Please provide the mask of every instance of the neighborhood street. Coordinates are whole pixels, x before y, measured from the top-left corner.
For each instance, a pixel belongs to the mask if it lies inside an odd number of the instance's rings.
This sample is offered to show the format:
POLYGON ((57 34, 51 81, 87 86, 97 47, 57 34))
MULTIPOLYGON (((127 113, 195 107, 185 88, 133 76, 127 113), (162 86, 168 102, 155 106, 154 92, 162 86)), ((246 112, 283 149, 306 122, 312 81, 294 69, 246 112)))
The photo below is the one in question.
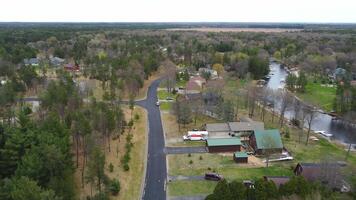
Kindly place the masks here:
POLYGON ((159 85, 160 80, 155 80, 151 85, 148 90, 147 97, 145 100, 137 101, 136 104, 146 109, 148 114, 149 131, 148 136, 148 145, 147 164, 145 182, 143 194, 143 200, 166 200, 166 179, 167 175, 166 164, 166 157, 164 151, 165 144, 164 139, 163 131, 159 107, 155 104, 157 100, 157 88, 159 85))

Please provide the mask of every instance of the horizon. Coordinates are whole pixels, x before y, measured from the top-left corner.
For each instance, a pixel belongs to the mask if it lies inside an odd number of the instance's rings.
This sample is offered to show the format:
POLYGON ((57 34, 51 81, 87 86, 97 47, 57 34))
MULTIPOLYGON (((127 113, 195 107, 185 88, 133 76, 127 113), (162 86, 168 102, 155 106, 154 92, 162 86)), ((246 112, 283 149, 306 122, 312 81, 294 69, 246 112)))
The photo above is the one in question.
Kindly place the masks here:
POLYGON ((231 22, 252 23, 256 22, 273 23, 349 23, 356 23, 356 14, 353 9, 356 7, 356 2, 347 0, 331 1, 316 0, 312 1, 305 0, 295 1, 275 0, 271 2, 262 2, 257 0, 243 1, 219 0, 221 1, 206 1, 200 0, 192 1, 184 0, 176 1, 152 0, 148 1, 140 0, 133 0, 129 1, 119 0, 86 1, 82 0, 73 1, 69 0, 63 0, 59 2, 54 1, 38 0, 27 1, 21 0, 3 1, 0 16, 0 22, 28 22, 32 23, 39 22, 91 22, 95 23, 99 22, 116 23, 154 22, 158 23, 177 22, 231 22))

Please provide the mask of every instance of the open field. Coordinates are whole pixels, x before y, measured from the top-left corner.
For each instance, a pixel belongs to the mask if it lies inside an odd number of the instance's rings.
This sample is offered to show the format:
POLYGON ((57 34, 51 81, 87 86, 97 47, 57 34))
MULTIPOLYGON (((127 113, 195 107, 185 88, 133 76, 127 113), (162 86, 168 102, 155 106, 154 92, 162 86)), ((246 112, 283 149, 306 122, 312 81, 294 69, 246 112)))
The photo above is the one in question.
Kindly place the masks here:
POLYGON ((167 29, 165 30, 174 31, 190 31, 209 32, 260 32, 271 33, 290 32, 296 32, 304 30, 302 29, 291 29, 273 28, 214 28, 206 27, 202 27, 200 28, 179 28, 167 29))
POLYGON ((336 96, 336 87, 328 87, 319 83, 314 83, 310 81, 306 86, 306 92, 304 93, 299 93, 296 95, 305 101, 317 106, 321 108, 326 111, 330 111, 333 110, 333 103, 336 96))

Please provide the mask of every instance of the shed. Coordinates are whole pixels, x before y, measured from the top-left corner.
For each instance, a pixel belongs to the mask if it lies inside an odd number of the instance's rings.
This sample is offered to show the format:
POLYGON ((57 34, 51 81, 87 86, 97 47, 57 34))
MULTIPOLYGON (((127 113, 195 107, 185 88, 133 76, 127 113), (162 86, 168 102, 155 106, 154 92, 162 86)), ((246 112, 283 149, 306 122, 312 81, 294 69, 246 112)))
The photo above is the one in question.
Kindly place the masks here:
POLYGON ((240 151, 241 149, 241 143, 240 138, 236 137, 232 137, 230 138, 213 138, 207 139, 206 143, 208 150, 210 153, 229 152, 233 152, 240 151))
POLYGON ((283 145, 279 130, 275 129, 271 129, 273 130, 257 130, 250 136, 249 141, 250 146, 254 149, 257 154, 263 154, 263 152, 267 151, 271 151, 275 153, 282 153, 283 147, 283 145))
POLYGON ((236 152, 233 154, 233 158, 236 163, 248 163, 248 156, 246 152, 236 152))

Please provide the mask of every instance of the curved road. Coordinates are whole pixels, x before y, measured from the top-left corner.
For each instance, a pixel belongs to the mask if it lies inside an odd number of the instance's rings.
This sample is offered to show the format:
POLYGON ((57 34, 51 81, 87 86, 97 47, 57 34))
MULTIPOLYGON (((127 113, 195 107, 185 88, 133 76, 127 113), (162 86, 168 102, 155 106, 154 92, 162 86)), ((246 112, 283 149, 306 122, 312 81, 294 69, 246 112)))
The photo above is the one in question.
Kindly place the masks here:
POLYGON ((147 164, 145 182, 143 194, 143 200, 166 200, 166 180, 167 176, 166 163, 166 156, 164 150, 165 145, 162 125, 161 121, 161 117, 159 107, 155 104, 157 100, 157 89, 159 85, 160 80, 155 80, 148 89, 147 96, 146 100, 137 101, 136 104, 146 109, 148 114, 149 129, 148 138, 148 145, 147 164))

